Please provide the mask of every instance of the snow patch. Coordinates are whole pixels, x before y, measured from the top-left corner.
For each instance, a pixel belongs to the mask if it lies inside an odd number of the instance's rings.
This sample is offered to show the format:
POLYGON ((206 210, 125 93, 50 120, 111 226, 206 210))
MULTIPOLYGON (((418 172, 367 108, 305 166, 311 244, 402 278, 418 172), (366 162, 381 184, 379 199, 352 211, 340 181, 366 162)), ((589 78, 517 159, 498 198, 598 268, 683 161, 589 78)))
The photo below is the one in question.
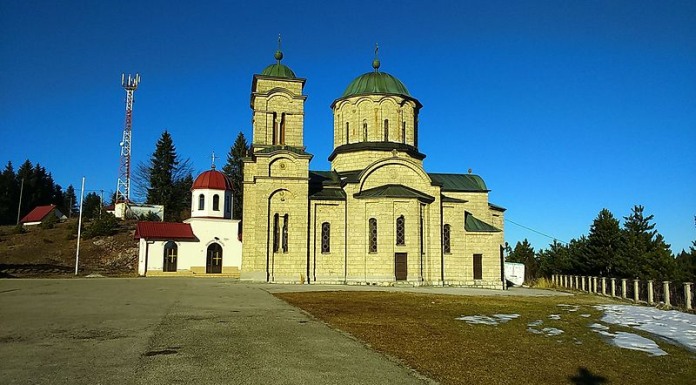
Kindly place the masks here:
POLYGON ((548 316, 549 319, 554 320, 559 320, 561 319, 560 315, 556 314, 552 314, 548 316))
POLYGON ((574 312, 578 311, 580 307, 577 305, 561 304, 556 305, 569 312, 574 312))
POLYGON ((621 348, 645 352, 652 356, 661 356, 668 354, 659 347, 654 341, 636 334, 624 332, 617 332, 613 334, 608 331, 593 329, 596 332, 605 337, 611 338, 610 343, 621 348))
POLYGON ((500 323, 505 323, 520 316, 519 314, 494 314, 493 317, 481 315, 467 316, 462 316, 454 319, 458 320, 462 320, 470 324, 477 324, 492 325, 494 326, 500 323))
POLYGON ((696 315, 684 313, 678 311, 672 310, 667 311, 649 307, 630 305, 598 305, 594 307, 605 312, 601 320, 602 322, 630 327, 656 335, 683 346, 692 352, 696 352, 696 315))
POLYGON ((536 320, 527 324, 528 327, 535 327, 539 326, 543 324, 543 321, 541 320, 536 320))

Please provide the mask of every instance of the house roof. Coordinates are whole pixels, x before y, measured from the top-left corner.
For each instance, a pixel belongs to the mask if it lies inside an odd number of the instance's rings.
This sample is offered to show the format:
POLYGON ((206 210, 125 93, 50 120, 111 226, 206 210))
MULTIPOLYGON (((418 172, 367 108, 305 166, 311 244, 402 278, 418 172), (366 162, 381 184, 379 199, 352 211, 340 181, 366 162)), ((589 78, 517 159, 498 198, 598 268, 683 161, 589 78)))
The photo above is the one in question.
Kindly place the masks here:
POLYGON ((137 223, 134 239, 150 239, 173 240, 195 240, 197 239, 191 228, 190 224, 186 223, 156 222, 142 221, 137 223))
POLYGON ((469 232, 500 232, 503 231, 475 217, 470 213, 466 211, 465 218, 465 230, 469 232))
POLYGON ((49 214, 56 208, 56 205, 48 205, 44 206, 38 206, 36 207, 20 220, 20 223, 35 222, 40 222, 49 214))

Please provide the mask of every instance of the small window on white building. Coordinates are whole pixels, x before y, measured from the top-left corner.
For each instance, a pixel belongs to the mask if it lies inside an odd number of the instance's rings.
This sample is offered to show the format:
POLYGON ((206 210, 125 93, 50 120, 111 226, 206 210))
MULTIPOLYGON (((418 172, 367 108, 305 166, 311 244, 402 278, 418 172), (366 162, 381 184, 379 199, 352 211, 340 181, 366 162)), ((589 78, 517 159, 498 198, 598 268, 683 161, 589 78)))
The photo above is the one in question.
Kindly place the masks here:
POLYGON ((201 195, 200 193, 199 198, 198 210, 204 210, 205 204, 205 197, 202 193, 201 195))
POLYGON ((220 201, 218 193, 213 196, 213 204, 212 202, 213 210, 215 211, 219 211, 219 205, 220 201))

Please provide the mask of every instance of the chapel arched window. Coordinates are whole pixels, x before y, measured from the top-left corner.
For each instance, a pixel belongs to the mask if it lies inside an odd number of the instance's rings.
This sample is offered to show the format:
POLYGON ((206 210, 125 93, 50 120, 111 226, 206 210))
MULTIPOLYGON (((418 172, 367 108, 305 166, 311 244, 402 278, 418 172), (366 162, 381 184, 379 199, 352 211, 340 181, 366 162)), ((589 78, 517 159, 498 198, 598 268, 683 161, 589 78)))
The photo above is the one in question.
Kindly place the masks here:
POLYGON ((204 210, 205 204, 205 196, 202 194, 199 195, 198 206, 198 210, 204 210))
POLYGON ((287 253, 288 251, 288 225, 289 215, 285 214, 283 218, 282 237, 282 249, 283 253, 287 253))
POLYGON ((346 122, 345 134, 345 138, 346 144, 349 144, 349 122, 346 122))
POLYGON ((405 245, 405 219, 403 215, 402 215, 397 218, 396 223, 396 245, 405 245))
POLYGON ((214 211, 219 211, 219 209, 220 199, 218 194, 216 194, 213 196, 213 200, 212 207, 214 211))
POLYGON ((330 251, 330 223, 328 222, 324 222, 323 224, 322 222, 321 233, 321 252, 324 253, 329 253, 330 251))
POLYGON ((401 135, 402 139, 402 143, 406 144, 406 123, 404 120, 402 123, 402 131, 401 135))
POLYGON ((377 220, 374 218, 370 218, 369 221, 369 253, 373 253, 377 252, 377 220))
POLYGON ((368 127, 367 122, 365 119, 363 122, 363 141, 368 141, 368 127))
POLYGON ((279 248, 280 231, 279 222, 279 214, 275 213, 273 220, 273 252, 278 252, 279 248))
POLYGON ((443 251, 446 255, 451 253, 451 228, 449 224, 445 224, 443 228, 443 251))
POLYGON ((384 122, 384 141, 388 141, 389 139, 389 123, 388 119, 385 119, 384 122))

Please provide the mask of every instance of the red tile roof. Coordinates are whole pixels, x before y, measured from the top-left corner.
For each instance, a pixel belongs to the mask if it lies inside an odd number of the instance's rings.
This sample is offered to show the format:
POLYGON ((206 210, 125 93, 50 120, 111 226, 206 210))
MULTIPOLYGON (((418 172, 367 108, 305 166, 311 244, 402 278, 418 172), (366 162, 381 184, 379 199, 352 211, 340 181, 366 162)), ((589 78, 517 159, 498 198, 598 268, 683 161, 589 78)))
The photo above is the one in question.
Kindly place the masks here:
POLYGON ((192 190, 195 189, 205 189, 228 190, 232 190, 232 186, 230 181, 228 177, 223 173, 219 171, 215 170, 209 170, 202 173, 197 177, 192 186, 192 190))
POLYGON ((134 237, 136 240, 141 238, 148 239, 177 240, 195 240, 197 239, 192 230, 190 224, 185 223, 155 222, 143 221, 137 223, 136 229, 134 237))
POLYGON ((24 217, 20 221, 20 223, 35 222, 40 222, 49 214, 56 208, 56 205, 47 205, 45 206, 38 206, 36 207, 24 217))

